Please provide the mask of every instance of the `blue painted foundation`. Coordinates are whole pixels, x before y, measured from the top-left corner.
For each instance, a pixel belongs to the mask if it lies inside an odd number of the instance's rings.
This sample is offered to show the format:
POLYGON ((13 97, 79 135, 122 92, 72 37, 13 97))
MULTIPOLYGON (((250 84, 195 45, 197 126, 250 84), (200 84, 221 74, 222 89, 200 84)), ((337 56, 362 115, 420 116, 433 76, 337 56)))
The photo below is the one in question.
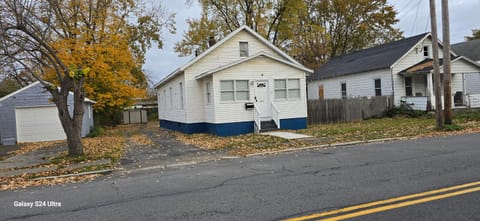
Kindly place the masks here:
POLYGON ((160 127, 172 130, 179 131, 183 133, 189 134, 198 133, 205 133, 214 134, 220 136, 231 136, 250 133, 254 132, 254 122, 252 121, 243 122, 227 123, 213 124, 215 123, 184 123, 165 120, 160 120, 160 127))
POLYGON ((281 129, 285 129, 296 130, 303 129, 307 128, 307 118, 291 118, 289 119, 280 119, 280 123, 281 129))
MULTIPOLYGON (((214 134, 220 136, 231 136, 250 133, 254 133, 254 121, 239 122, 229 123, 218 123, 220 124, 202 122, 204 123, 184 123, 165 120, 160 119, 160 127, 165 128, 171 130, 179 131, 183 133, 189 134, 198 133, 205 133, 214 134)), ((289 129, 294 130, 303 129, 307 127, 307 118, 291 118, 289 119, 281 119, 280 121, 281 129, 289 129)))

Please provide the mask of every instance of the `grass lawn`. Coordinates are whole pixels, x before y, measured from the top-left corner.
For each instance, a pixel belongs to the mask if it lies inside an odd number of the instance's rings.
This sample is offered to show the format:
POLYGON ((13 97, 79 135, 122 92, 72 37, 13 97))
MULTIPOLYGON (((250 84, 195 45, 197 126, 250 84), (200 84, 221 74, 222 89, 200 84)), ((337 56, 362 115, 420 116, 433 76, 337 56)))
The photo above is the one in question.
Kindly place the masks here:
MULTIPOLYGON (((451 134, 465 133, 475 131, 480 131, 480 112, 465 112, 455 113, 454 123, 457 125, 448 127, 443 131, 439 131, 435 130, 435 120, 433 116, 427 115, 415 118, 400 116, 389 118, 373 119, 349 123, 331 124, 311 125, 306 129, 295 131, 294 132, 310 135, 316 138, 313 143, 316 145, 369 140, 399 137, 420 137, 451 134)), ((252 134, 229 137, 218 137, 213 135, 199 134, 187 135, 180 133, 176 133, 177 139, 189 144, 193 144, 206 149, 223 149, 227 150, 232 154, 241 156, 246 154, 291 148, 310 146, 312 145, 312 139, 306 140, 288 140, 264 135, 252 134)))

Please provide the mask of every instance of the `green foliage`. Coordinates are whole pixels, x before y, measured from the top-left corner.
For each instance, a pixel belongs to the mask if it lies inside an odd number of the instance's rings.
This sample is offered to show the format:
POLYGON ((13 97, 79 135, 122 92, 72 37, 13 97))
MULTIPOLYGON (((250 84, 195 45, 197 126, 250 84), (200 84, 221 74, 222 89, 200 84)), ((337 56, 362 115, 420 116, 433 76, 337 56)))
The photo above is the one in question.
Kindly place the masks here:
POLYGON ((19 84, 12 78, 6 77, 0 81, 0 98, 5 96, 21 88, 19 84))
POLYGON ((480 29, 473 29, 472 32, 472 36, 467 36, 464 38, 468 41, 474 40, 476 39, 480 39, 480 29))
POLYGON ((446 131, 460 131, 464 129, 463 127, 456 124, 445 124, 443 130, 446 131))
POLYGON ((387 110, 384 112, 384 116, 390 117, 391 118, 397 116, 406 116, 412 118, 416 118, 428 116, 428 113, 425 111, 415 110, 411 108, 408 104, 403 104, 403 103, 398 107, 392 107, 387 110))
POLYGON ((101 126, 97 125, 95 125, 91 131, 87 136, 90 137, 98 137, 104 134, 104 130, 101 126))
POLYGON ((208 49, 208 38, 213 37, 218 40, 242 25, 246 25, 279 47, 286 51, 292 56, 308 67, 315 68, 324 63, 331 57, 336 56, 401 38, 403 33, 392 25, 398 22, 396 18, 396 12, 391 5, 387 4, 386 0, 330 0, 326 1, 310 0, 285 0, 281 1, 271 0, 201 0, 202 12, 201 18, 188 20, 189 29, 184 34, 184 39, 176 44, 175 50, 183 56, 191 55, 195 50, 202 51, 208 49))
POLYGON ((457 121, 461 122, 476 121, 480 121, 480 111, 476 110, 465 110, 467 111, 462 111, 454 112, 454 119, 457 121))

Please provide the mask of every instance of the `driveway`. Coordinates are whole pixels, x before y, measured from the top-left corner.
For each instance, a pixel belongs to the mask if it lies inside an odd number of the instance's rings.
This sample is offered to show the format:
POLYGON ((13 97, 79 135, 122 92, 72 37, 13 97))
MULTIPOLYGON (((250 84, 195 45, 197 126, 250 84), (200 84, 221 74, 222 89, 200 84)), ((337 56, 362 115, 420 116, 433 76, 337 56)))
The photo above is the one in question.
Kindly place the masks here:
POLYGON ((153 144, 149 145, 137 145, 131 142, 128 143, 128 147, 124 157, 120 161, 121 166, 127 171, 137 170, 152 167, 164 168, 173 166, 193 164, 200 162, 202 162, 219 159, 226 154, 226 151, 210 150, 205 150, 193 145, 185 144, 175 139, 174 132, 159 127, 158 124, 148 124, 146 125, 139 125, 139 133, 146 135, 150 139, 152 140, 153 144))

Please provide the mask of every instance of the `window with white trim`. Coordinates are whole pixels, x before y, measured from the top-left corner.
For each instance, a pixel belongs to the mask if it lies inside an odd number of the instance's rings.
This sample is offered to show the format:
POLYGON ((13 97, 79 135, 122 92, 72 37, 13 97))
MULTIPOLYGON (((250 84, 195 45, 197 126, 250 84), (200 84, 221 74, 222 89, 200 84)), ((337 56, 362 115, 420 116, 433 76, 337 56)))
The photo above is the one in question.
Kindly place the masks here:
POLYGON ((184 107, 184 98, 183 83, 181 82, 179 83, 179 87, 180 103, 180 109, 182 109, 183 111, 184 107))
POLYGON ((374 80, 375 96, 382 96, 381 85, 381 79, 376 79, 374 80))
POLYGON ((424 46, 423 49, 423 53, 425 57, 429 57, 429 47, 428 46, 424 46))
POLYGON ((347 97, 347 87, 346 83, 341 83, 341 93, 342 99, 346 99, 347 97))
POLYGON ((169 87, 169 94, 170 104, 170 108, 174 109, 173 108, 173 96, 172 87, 169 87))
POLYGON ((163 91, 163 97, 162 102, 163 100, 162 105, 165 107, 163 108, 167 108, 167 93, 165 88, 163 91))
POLYGON ((206 88, 206 96, 207 104, 211 104, 211 95, 212 91, 211 86, 211 82, 209 81, 207 81, 205 86, 206 88))
POLYGON ((220 83, 220 87, 221 101, 248 101, 249 99, 249 89, 248 80, 221 80, 220 83))
POLYGON ((240 57, 248 57, 249 55, 248 46, 248 42, 239 42, 239 45, 240 57))
POLYGON ((274 95, 275 99, 296 99, 300 98, 300 79, 275 79, 274 82, 274 95))

